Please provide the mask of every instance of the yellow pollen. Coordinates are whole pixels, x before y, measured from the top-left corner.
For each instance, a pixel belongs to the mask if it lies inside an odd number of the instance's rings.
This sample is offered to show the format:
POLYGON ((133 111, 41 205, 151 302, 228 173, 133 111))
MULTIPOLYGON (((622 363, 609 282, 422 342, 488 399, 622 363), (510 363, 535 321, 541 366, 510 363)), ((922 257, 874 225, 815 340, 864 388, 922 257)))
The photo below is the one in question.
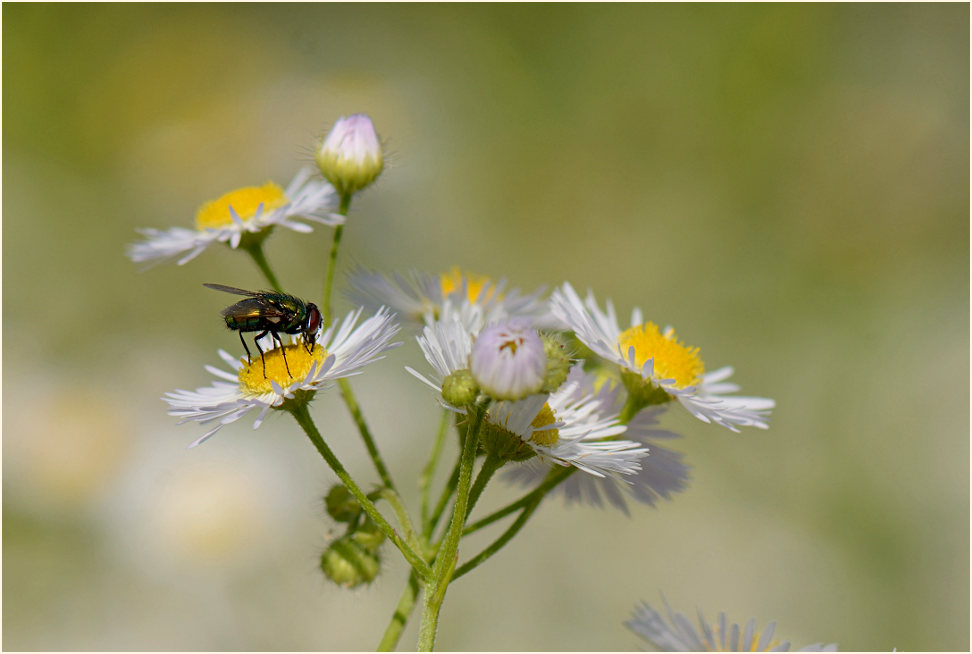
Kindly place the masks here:
POLYGON ((510 349, 511 354, 515 355, 519 347, 523 343, 525 339, 521 337, 515 337, 506 341, 500 346, 499 350, 510 349))
POLYGON ((678 340, 673 329, 668 329, 663 334, 654 323, 649 322, 643 325, 632 327, 620 334, 619 343, 622 353, 626 359, 629 348, 633 346, 635 350, 635 364, 639 369, 650 359, 654 358, 654 377, 660 379, 675 379, 675 387, 682 389, 699 383, 704 372, 704 365, 699 356, 699 348, 686 346, 678 340))
POLYGON ((328 353, 319 345, 314 345, 310 355, 303 344, 297 343, 264 352, 266 367, 266 377, 260 355, 255 355, 249 365, 244 357, 242 361, 243 365, 239 372, 240 387, 244 394, 258 395, 273 392, 271 381, 276 381, 279 386, 286 387, 295 381, 305 379, 315 361, 320 367, 328 353), (286 366, 283 355, 286 351, 286 366), (288 366, 291 374, 287 372, 288 366))
MULTIPOLYGON (((481 298, 480 296, 485 286, 491 285, 491 280, 486 276, 464 273, 455 265, 449 272, 440 275, 440 281, 443 297, 447 296, 462 287, 463 281, 465 280, 467 292, 467 297, 470 303, 475 303, 479 300, 484 302, 493 298, 495 294, 495 287, 491 287, 481 298)), ((502 299, 501 294, 496 299, 502 299)))
POLYGON ((196 228, 200 230, 207 228, 221 228, 234 224, 229 210, 231 206, 243 222, 252 219, 256 214, 258 208, 262 204, 264 213, 272 211, 286 205, 289 201, 284 192, 278 185, 272 182, 268 182, 260 187, 253 186, 240 188, 225 194, 216 200, 210 201, 202 205, 196 213, 196 228))
MULTIPOLYGON (((559 430, 555 428, 534 432, 530 440, 534 443, 541 446, 549 447, 555 444, 559 439, 559 430)), ((556 421, 556 417, 549 405, 545 404, 531 423, 531 426, 535 428, 552 424, 556 421)))

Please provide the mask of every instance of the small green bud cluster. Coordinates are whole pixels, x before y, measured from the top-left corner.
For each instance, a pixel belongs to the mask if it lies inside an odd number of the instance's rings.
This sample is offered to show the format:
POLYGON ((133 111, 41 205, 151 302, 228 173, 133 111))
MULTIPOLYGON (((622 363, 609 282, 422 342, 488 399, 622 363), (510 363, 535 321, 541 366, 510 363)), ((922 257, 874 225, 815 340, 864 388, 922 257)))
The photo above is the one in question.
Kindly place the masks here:
POLYGON ((326 511, 335 521, 348 524, 345 534, 330 543, 321 556, 320 567, 325 576, 338 585, 348 588, 355 588, 369 583, 376 578, 381 568, 379 549, 386 537, 373 521, 364 513, 360 504, 343 484, 338 484, 330 489, 325 499, 326 511))

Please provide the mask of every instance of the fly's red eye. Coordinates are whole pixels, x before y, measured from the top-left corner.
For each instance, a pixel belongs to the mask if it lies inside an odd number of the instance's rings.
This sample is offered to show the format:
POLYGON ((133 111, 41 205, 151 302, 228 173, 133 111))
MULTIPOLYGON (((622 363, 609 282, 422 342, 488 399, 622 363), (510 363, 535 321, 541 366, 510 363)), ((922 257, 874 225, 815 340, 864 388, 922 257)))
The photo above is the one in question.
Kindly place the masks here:
POLYGON ((322 320, 321 314, 315 304, 308 304, 308 315, 306 329, 307 333, 315 334, 321 326, 322 320))

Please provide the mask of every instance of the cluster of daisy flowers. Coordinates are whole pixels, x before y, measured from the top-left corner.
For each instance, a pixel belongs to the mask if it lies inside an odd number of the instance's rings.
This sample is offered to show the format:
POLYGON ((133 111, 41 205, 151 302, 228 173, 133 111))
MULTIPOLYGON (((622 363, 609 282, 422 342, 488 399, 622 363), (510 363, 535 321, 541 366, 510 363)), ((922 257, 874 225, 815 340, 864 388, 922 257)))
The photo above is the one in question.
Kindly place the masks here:
MULTIPOLYGON (((707 371, 699 348, 681 342, 672 327, 661 328, 635 308, 626 327, 621 325, 610 299, 601 305, 590 290, 583 299, 567 281, 545 296, 543 288, 524 294, 506 283, 453 268, 439 275, 416 271, 388 275, 360 267, 349 272, 347 296, 356 308, 340 319, 330 320, 330 293, 337 248, 352 196, 374 182, 384 168, 381 147, 370 118, 361 114, 339 119, 314 153, 321 177, 304 168, 285 189, 273 182, 236 189, 200 206, 193 227, 139 230, 145 240, 128 247, 129 258, 147 266, 172 259, 182 266, 217 244, 248 252, 277 291, 250 293, 245 314, 233 315, 234 306, 223 311, 227 326, 241 333, 257 331, 258 359, 218 350, 223 367, 206 365, 212 383, 194 390, 176 390, 163 395, 172 416, 207 428, 189 447, 205 442, 226 425, 255 414, 253 428, 259 428, 273 408, 306 417, 306 403, 341 379, 357 375, 401 343, 393 340, 402 330, 413 335, 429 366, 424 372, 408 367, 408 372, 433 391, 436 401, 455 416, 457 431, 466 438, 467 425, 478 424, 477 453, 487 457, 480 472, 509 463, 503 475, 507 482, 563 495, 567 501, 612 506, 628 514, 628 500, 653 505, 686 488, 690 476, 682 455, 665 445, 680 436, 660 426, 667 411, 679 406, 700 420, 737 432, 744 427, 766 429, 774 403, 771 399, 738 395, 730 366, 707 371), (262 252, 262 243, 278 227, 308 234, 314 224, 335 228, 322 313, 315 306, 307 316, 265 311, 268 298, 292 298, 281 291, 262 252), (576 355, 572 342, 586 347, 585 359, 576 355)), ((627 625, 661 649, 787 649, 790 645, 772 640, 773 625, 759 635, 753 624, 727 626, 724 614, 714 632, 700 615, 701 635, 682 615, 669 611, 669 622, 645 603, 627 625)), ((340 477, 364 508, 373 507, 351 480, 340 477)), ((386 526, 378 531, 392 539, 397 535, 386 526)))
MULTIPOLYGON (((508 472, 507 479, 526 485, 535 484, 547 471, 545 464, 571 466, 589 474, 568 479, 558 488, 570 501, 606 502, 627 512, 626 495, 649 505, 685 487, 689 473, 679 454, 657 443, 678 436, 658 427, 660 417, 674 400, 698 418, 736 431, 743 426, 765 428, 773 400, 732 395, 739 388, 728 382, 731 367, 706 372, 698 350, 679 341, 672 328, 660 329, 634 309, 629 326, 622 330, 610 300, 603 311, 591 292, 583 300, 568 282, 544 299, 542 289, 524 294, 500 281, 454 269, 440 275, 414 271, 389 276, 361 268, 350 272, 348 297, 360 307, 319 334, 311 348, 292 344, 261 352, 259 375, 250 360, 218 353, 231 370, 206 366, 217 379, 208 387, 165 394, 172 416, 213 426, 192 445, 206 440, 224 425, 256 410, 258 428, 271 408, 285 408, 288 401, 325 389, 336 379, 360 373, 365 365, 383 356, 400 324, 413 331, 434 373, 409 372, 437 391, 442 405, 462 415, 473 402, 488 401, 483 440, 509 461, 536 461, 508 472), (570 332, 598 359, 592 362, 571 361, 557 333, 570 332), (375 314, 355 328, 363 309, 375 314)), ((128 248, 132 261, 150 264, 174 258, 182 265, 216 243, 255 251, 276 226, 310 232, 309 221, 336 227, 344 222, 344 214, 335 211, 340 200, 369 185, 382 170, 381 146, 366 115, 340 119, 314 155, 325 179, 313 179, 309 170, 302 170, 285 190, 273 183, 237 189, 199 207, 194 228, 142 229, 147 239, 128 248)))
POLYGON ((350 275, 350 296, 362 303, 359 308, 321 333, 310 351, 296 344, 267 351, 265 361, 239 359, 221 349, 219 355, 230 368, 205 367, 218 380, 194 391, 180 390, 165 394, 172 416, 213 426, 191 445, 205 441, 223 426, 255 411, 254 429, 261 425, 270 408, 281 408, 298 393, 325 390, 337 379, 361 373, 363 367, 400 343, 390 341, 399 329, 399 315, 406 326, 421 329, 416 339, 433 372, 424 374, 409 367, 408 371, 435 391, 441 405, 458 414, 465 414, 467 405, 484 396, 492 400, 485 418, 484 441, 500 449, 507 461, 528 462, 510 469, 505 478, 526 487, 540 483, 552 465, 571 466, 589 475, 573 475, 555 488, 569 500, 611 505, 627 513, 626 497, 651 505, 687 487, 688 470, 680 454, 658 443, 679 437, 658 424, 674 399, 698 418, 737 431, 740 426, 766 427, 772 399, 728 395, 738 388, 726 381, 730 367, 705 374, 698 350, 681 344, 670 329, 662 333, 651 323, 642 323, 639 310, 632 312, 632 328, 620 330, 610 300, 602 312, 590 293, 583 302, 567 282, 544 301, 539 290, 527 295, 481 276, 463 273, 455 268, 438 276, 418 272, 390 277, 359 268, 350 275), (596 366, 569 360, 554 327, 538 328, 542 324, 568 330, 600 358, 596 366), (362 311, 374 308, 375 314, 356 327, 362 311))
POLYGON ((484 448, 497 447, 496 434, 504 433, 513 444, 502 450, 505 460, 527 462, 506 472, 508 481, 534 487, 549 472, 549 465, 570 466, 590 474, 570 476, 555 489, 569 500, 601 505, 605 502, 627 513, 626 497, 651 505, 686 487, 689 472, 680 454, 658 444, 679 436, 660 427, 660 418, 674 401, 701 420, 737 431, 745 425, 765 429, 773 400, 731 395, 739 388, 727 381, 731 367, 706 373, 698 349, 681 344, 670 328, 662 331, 633 310, 631 327, 622 331, 610 300, 602 311, 591 293, 583 301, 568 282, 543 299, 541 290, 525 295, 505 283, 453 269, 438 276, 416 271, 388 276, 361 268, 351 273, 349 297, 365 306, 392 306, 412 330, 421 330, 416 339, 433 371, 427 374, 409 368, 409 372, 435 391, 442 406, 463 415, 468 405, 485 397, 492 401, 485 417, 484 448), (560 333, 570 332, 594 353, 596 361, 568 360, 560 333), (560 368, 560 378, 550 379, 560 368))

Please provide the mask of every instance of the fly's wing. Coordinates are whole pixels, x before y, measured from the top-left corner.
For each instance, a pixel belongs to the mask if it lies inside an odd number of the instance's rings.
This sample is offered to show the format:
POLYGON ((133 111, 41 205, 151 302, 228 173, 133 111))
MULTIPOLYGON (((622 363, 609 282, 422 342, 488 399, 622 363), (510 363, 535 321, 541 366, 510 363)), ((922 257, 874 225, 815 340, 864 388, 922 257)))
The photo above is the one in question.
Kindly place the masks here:
POLYGON ((242 322, 250 320, 256 320, 267 315, 268 309, 270 309, 265 302, 258 298, 248 298, 240 301, 222 310, 221 313, 224 317, 231 317, 238 322, 242 322))
POLYGON ((257 297, 262 294, 259 292, 255 292, 215 283, 204 283, 203 285, 208 288, 215 290, 238 295, 253 297, 257 297))
POLYGON ((221 313, 233 329, 243 327, 251 329, 264 328, 268 326, 276 327, 282 330, 291 327, 294 319, 294 313, 285 307, 270 301, 263 297, 244 299, 222 310, 221 313))

